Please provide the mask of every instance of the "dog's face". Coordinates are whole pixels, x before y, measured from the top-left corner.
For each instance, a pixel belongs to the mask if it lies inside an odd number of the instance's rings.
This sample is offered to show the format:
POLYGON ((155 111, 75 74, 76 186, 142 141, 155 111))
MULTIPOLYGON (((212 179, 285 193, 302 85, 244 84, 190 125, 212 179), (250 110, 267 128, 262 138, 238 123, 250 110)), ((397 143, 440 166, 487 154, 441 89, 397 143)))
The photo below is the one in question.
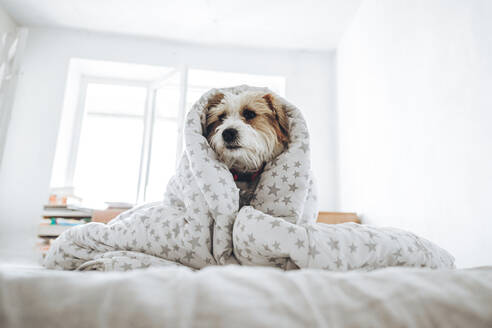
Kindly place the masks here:
POLYGON ((218 93, 210 99, 207 106, 206 127, 205 135, 210 145, 218 155, 219 159, 232 169, 246 172, 259 170, 263 164, 278 156, 285 148, 288 142, 288 120, 283 106, 273 95, 259 92, 246 92, 238 95, 218 93))

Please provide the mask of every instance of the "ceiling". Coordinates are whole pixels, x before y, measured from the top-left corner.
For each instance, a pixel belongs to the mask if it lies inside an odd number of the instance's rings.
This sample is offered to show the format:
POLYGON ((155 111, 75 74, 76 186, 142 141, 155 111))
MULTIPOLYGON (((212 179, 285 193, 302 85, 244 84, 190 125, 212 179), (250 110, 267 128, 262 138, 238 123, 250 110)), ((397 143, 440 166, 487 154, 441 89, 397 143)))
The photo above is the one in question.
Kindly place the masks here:
POLYGON ((343 33, 348 26, 362 0, 137 0, 0 0, 1 4, 17 23, 27 26, 69 28, 129 35, 134 35, 201 44, 312 50, 330 50, 335 48, 343 33))

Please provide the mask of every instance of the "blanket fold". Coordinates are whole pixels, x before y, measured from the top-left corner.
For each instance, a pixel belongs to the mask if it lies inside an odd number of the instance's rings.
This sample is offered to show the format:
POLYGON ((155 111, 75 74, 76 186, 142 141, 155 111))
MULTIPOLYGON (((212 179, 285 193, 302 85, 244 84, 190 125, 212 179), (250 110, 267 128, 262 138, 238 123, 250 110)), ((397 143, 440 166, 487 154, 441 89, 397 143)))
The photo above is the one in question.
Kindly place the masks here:
POLYGON ((300 111, 294 106, 275 94, 283 105, 288 116, 290 141, 286 150, 265 167, 250 205, 239 209, 239 191, 226 165, 220 162, 203 135, 208 100, 218 92, 236 94, 251 90, 272 93, 269 89, 241 86, 224 89, 212 89, 201 97, 188 113, 185 122, 185 149, 174 176, 170 180, 162 201, 143 205, 123 213, 107 224, 93 223, 75 227, 63 233, 52 245, 45 259, 46 268, 90 270, 126 270, 143 267, 181 264, 196 269, 211 265, 234 264, 276 266, 284 268, 321 268, 333 270, 367 269, 396 265, 438 267, 453 267, 453 258, 444 250, 408 232, 388 229, 379 229, 353 224, 331 226, 315 223, 317 215, 316 186, 311 172, 309 135, 306 123, 300 111))

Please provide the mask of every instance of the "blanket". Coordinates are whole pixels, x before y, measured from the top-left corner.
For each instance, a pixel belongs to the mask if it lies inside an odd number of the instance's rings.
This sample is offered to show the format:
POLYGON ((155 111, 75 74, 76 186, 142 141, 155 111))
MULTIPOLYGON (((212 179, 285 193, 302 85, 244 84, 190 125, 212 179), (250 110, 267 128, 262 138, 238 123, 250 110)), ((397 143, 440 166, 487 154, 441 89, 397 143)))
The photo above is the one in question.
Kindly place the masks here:
POLYGON ((73 328, 84 327, 284 327, 420 327, 492 327, 492 267, 454 270, 437 270, 395 267, 365 272, 352 271, 347 273, 310 269, 285 272, 274 268, 241 266, 235 265, 208 267, 195 272, 184 266, 120 272, 79 272, 57 271, 22 268, 3 268, 0 263, 0 328, 29 327, 69 327, 73 328))
POLYGON ((333 270, 369 269, 394 265, 445 268, 454 267, 454 260, 450 254, 428 241, 408 232, 391 229, 381 229, 352 224, 332 226, 316 224, 317 208, 316 186, 311 172, 309 134, 306 123, 299 109, 277 95, 288 115, 290 141, 286 150, 272 161, 266 164, 250 205, 239 208, 239 191, 226 165, 220 162, 203 135, 208 101, 218 92, 236 94, 250 90, 274 94, 266 88, 240 87, 213 89, 201 97, 188 113, 185 122, 185 149, 175 174, 168 184, 163 201, 146 204, 123 213, 108 224, 92 223, 75 227, 63 233, 52 245, 45 259, 46 268, 90 270, 125 270, 154 266, 184 265, 196 269, 211 265, 233 264, 275 266, 287 269, 312 267, 333 270))

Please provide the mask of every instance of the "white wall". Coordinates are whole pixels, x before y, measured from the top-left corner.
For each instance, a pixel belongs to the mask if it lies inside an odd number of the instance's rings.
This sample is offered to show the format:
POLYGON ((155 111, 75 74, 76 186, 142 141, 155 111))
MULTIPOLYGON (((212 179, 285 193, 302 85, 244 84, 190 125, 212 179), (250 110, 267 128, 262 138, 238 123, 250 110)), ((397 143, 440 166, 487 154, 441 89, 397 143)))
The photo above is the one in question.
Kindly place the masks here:
POLYGON ((12 232, 11 222, 16 222, 15 242, 11 242, 5 237, 0 239, 0 250, 7 245, 17 245, 20 239, 35 235, 36 226, 40 216, 43 203, 47 201, 50 177, 62 107, 69 60, 73 57, 166 66, 186 64, 193 68, 197 68, 268 75, 283 75, 287 77, 286 93, 288 99, 303 110, 311 128, 313 160, 314 170, 319 182, 321 209, 330 210, 335 206, 334 166, 333 161, 334 154, 333 79, 334 56, 330 52, 311 53, 284 51, 274 51, 234 48, 200 47, 148 39, 131 38, 65 30, 35 28, 30 30, 17 91, 15 104, 9 129, 3 166, 0 172, 0 230, 12 232))
POLYGON ((363 212, 366 222, 409 229, 434 241, 454 254, 459 266, 492 265, 492 18, 492 2, 487 0, 368 0, 363 3, 352 25, 343 38, 337 53, 339 158, 340 209, 363 212))
MULTIPOLYGON (((5 76, 1 75, 0 80, 1 87, 0 88, 0 171, 2 167, 4 150, 11 113, 12 104, 14 96, 16 81, 16 76, 12 77, 7 80, 5 76)), ((9 60, 8 58, 10 49, 14 43, 18 32, 18 26, 0 4, 0 66, 5 75, 11 75, 13 73, 11 69, 8 64, 9 60)), ((11 247, 8 243, 3 243, 2 241, 7 239, 8 234, 6 232, 7 226, 11 232, 16 233, 18 225, 14 222, 9 222, 2 220, 2 216, 0 215, 0 246, 7 245, 5 246, 11 247)), ((12 254, 13 257, 18 256, 14 251, 12 254)), ((0 186, 4 185, 0 179, 0 186)), ((3 197, 0 194, 0 203, 3 197)), ((3 248, 0 247, 0 255, 3 248)), ((0 214, 1 212, 2 205, 0 205, 0 214)))
POLYGON ((3 8, 0 4, 0 35, 7 32, 12 32, 16 29, 16 24, 9 15, 3 8))
POLYGON ((17 25, 0 4, 0 83, 0 167, 1 165, 3 152, 6 136, 6 132, 10 116, 12 102, 16 79, 11 77, 7 80, 7 75, 12 75, 11 71, 14 65, 9 65, 9 55, 10 49, 15 42, 18 32, 17 25))

